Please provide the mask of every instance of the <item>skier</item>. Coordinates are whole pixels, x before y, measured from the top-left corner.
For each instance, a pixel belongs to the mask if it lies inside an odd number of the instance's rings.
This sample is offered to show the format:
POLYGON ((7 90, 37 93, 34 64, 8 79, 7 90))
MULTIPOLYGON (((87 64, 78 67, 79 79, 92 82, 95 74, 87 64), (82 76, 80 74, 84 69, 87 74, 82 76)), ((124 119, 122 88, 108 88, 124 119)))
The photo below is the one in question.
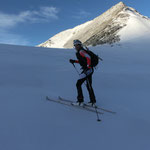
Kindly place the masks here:
POLYGON ((90 56, 83 47, 82 42, 79 40, 74 40, 73 43, 75 48, 77 52, 76 53, 77 60, 75 60, 69 59, 70 63, 74 64, 75 63, 79 63, 81 66, 82 71, 76 84, 78 96, 77 97, 77 102, 75 103, 73 103, 73 105, 77 105, 82 106, 84 105, 84 99, 82 89, 82 87, 81 87, 85 80, 86 80, 86 86, 89 93, 90 101, 89 103, 88 101, 88 105, 95 106, 96 101, 94 92, 92 86, 92 77, 94 70, 92 66, 91 68, 91 58, 90 56))

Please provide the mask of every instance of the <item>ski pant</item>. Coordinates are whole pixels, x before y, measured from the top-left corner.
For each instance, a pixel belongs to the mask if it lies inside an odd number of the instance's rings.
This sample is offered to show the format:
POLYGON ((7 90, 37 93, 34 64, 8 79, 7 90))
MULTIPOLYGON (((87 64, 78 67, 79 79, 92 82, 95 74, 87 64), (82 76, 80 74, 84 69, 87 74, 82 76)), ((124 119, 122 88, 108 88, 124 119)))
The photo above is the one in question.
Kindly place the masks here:
POLYGON ((85 80, 86 80, 86 86, 89 93, 90 101, 93 103, 97 102, 96 101, 94 92, 92 86, 92 75, 94 71, 94 69, 92 68, 87 71, 85 73, 84 71, 80 74, 80 78, 78 80, 76 84, 77 90, 78 95, 77 98, 79 102, 83 102, 84 100, 82 89, 82 87, 81 87, 85 80))

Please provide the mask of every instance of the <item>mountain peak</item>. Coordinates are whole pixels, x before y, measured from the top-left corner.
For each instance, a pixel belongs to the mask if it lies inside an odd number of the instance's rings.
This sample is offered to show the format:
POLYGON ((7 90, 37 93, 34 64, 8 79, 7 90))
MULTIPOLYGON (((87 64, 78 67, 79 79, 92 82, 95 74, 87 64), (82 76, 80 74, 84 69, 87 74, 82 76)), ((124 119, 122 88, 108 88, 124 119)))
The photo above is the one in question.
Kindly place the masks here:
MULTIPOLYGON (((92 20, 85 23, 77 26, 71 29, 66 30, 57 34, 51 38, 47 41, 39 45, 39 46, 43 47, 64 48, 72 48, 73 46, 73 41, 74 39, 78 39, 82 41, 85 46, 93 46, 105 44, 112 44, 120 41, 122 36, 124 36, 119 34, 125 27, 130 28, 128 33, 124 32, 122 33, 127 35, 127 34, 131 35, 129 37, 135 36, 138 31, 136 29, 136 33, 132 32, 135 31, 135 26, 133 26, 133 24, 137 24, 137 29, 144 28, 143 30, 145 31, 149 31, 150 20, 147 18, 141 15, 136 10, 132 8, 127 6, 121 1, 105 12, 92 20), (147 24, 145 29, 143 24, 147 24), (129 34, 131 33, 135 35, 133 35, 129 34)), ((141 35, 141 34, 142 33, 138 34, 141 35)))
POLYGON ((126 7, 125 3, 121 1, 122 2, 120 2, 117 4, 115 5, 125 6, 126 7))

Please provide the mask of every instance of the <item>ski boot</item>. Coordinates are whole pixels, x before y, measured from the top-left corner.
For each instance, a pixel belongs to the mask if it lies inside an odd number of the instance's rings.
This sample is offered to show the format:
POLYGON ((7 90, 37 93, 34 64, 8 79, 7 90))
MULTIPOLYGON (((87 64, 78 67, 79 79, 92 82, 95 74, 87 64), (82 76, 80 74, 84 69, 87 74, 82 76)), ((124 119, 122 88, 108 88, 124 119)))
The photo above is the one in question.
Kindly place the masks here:
POLYGON ((91 107, 97 108, 96 103, 97 102, 91 102, 91 101, 86 104, 87 105, 91 107))
POLYGON ((77 102, 72 103, 72 105, 76 106, 80 106, 83 107, 84 105, 84 103, 82 102, 77 101, 77 102))

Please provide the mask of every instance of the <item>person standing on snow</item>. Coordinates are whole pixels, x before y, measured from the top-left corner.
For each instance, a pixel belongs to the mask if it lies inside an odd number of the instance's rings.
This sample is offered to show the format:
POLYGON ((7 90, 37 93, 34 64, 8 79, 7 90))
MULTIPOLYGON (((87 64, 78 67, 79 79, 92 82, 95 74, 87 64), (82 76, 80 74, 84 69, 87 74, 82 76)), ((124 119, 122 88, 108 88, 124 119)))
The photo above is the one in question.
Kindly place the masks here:
POLYGON ((89 105, 94 106, 96 102, 95 96, 92 86, 92 77, 94 70, 92 66, 91 68, 91 58, 90 56, 83 47, 82 42, 79 40, 74 40, 73 43, 75 48, 77 52, 76 53, 77 60, 75 60, 69 59, 70 63, 74 64, 75 63, 79 63, 81 66, 83 71, 81 73, 79 79, 78 79, 76 84, 78 96, 77 94, 77 102, 75 103, 73 103, 73 105, 77 105, 82 106, 84 105, 84 99, 82 89, 82 87, 81 87, 85 80, 86 82, 86 86, 89 93, 90 101, 91 102, 88 102, 89 105))

